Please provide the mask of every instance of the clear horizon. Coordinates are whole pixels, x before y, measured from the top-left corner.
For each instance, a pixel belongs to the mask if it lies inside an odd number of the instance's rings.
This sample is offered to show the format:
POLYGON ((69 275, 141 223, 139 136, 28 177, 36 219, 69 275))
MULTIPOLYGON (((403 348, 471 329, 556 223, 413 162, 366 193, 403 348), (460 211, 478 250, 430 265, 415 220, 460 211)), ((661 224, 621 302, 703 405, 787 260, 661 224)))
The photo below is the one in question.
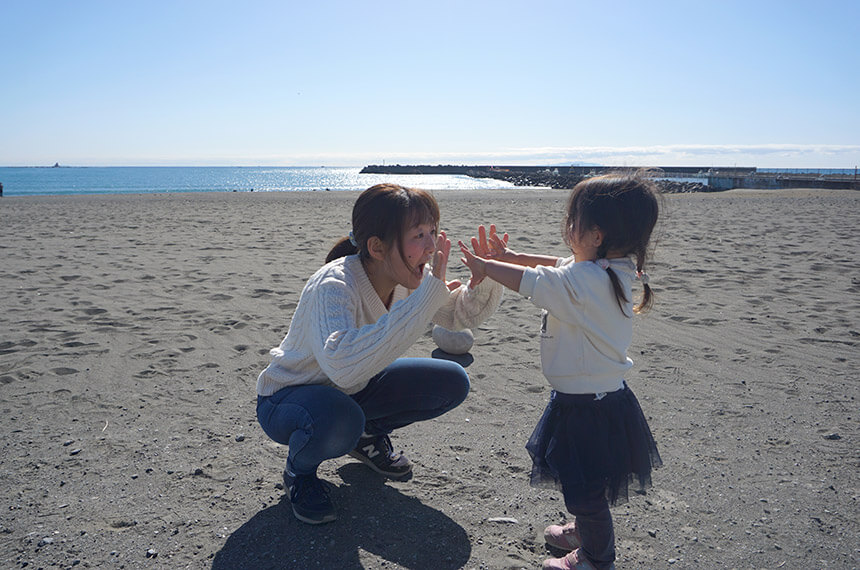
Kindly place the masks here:
POLYGON ((343 1, 312 3, 252 1, 240 6, 220 1, 154 2, 143 5, 86 0, 71 3, 56 0, 0 5, 6 49, 0 57, 0 125, 0 166, 268 166, 403 164, 674 166, 754 166, 760 168, 852 168, 860 164, 859 37, 854 28, 860 16, 860 3, 842 0, 817 4, 773 1, 696 3, 660 1, 646 5, 632 1, 595 4, 565 1, 459 3, 445 0, 428 5, 382 2, 366 5, 343 1))

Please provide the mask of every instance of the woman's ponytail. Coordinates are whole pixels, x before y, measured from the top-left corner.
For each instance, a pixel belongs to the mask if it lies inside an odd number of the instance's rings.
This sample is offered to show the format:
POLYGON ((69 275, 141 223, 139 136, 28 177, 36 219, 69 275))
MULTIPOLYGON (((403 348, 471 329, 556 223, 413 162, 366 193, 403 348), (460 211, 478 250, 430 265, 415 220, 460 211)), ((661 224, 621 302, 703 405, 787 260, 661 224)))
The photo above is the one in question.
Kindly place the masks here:
POLYGON ((327 263, 346 256, 358 253, 358 248, 354 245, 349 237, 344 237, 337 241, 328 254, 324 262, 327 263))

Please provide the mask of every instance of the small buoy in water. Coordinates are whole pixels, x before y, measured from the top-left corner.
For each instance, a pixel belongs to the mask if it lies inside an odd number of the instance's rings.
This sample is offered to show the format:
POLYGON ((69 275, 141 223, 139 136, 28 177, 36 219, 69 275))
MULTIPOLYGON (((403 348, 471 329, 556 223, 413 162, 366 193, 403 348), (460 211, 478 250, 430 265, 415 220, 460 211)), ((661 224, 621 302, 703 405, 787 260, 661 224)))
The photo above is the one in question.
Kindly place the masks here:
POLYGON ((472 348, 474 341, 474 336, 470 329, 464 329, 460 331, 452 331, 438 325, 434 325, 432 332, 432 337, 437 346, 442 350, 448 353, 457 355, 467 353, 472 348))

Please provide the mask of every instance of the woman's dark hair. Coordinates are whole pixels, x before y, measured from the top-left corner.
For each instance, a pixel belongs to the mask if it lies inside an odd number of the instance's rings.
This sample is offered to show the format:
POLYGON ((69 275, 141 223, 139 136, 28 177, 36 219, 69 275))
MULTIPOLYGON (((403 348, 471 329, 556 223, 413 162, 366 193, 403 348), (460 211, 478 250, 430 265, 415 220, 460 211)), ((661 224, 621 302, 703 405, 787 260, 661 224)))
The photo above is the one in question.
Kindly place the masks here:
MULTIPOLYGON (((568 246, 572 236, 596 227, 602 231, 603 239, 597 253, 598 258, 605 258, 609 251, 623 256, 635 255, 637 272, 644 272, 650 238, 658 218, 658 190, 656 184, 643 173, 621 175, 613 174, 586 179, 576 185, 570 194, 563 230, 563 237, 568 246)), ((629 302, 613 269, 607 269, 619 307, 623 308, 622 302, 629 302)), ((643 283, 643 297, 634 312, 639 313, 649 309, 653 303, 653 294, 649 284, 643 283)))
POLYGON ((389 246, 396 243, 401 256, 406 261, 402 246, 402 237, 409 228, 422 223, 432 223, 437 229, 440 218, 438 205, 433 195, 424 190, 404 187, 396 184, 385 183, 375 185, 362 192, 354 204, 352 215, 352 234, 357 246, 352 244, 349 237, 341 238, 333 247, 326 258, 326 263, 345 256, 358 253, 363 259, 370 258, 366 242, 374 235, 389 246))

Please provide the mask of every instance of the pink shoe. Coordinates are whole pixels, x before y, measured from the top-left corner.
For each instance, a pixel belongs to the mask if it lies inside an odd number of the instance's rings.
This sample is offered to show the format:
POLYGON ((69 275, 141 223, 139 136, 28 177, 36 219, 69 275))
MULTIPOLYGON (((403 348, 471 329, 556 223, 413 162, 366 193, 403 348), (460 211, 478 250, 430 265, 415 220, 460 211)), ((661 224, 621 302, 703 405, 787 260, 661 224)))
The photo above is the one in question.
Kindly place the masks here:
POLYGON ((581 546, 581 538, 575 526, 575 522, 571 522, 564 525, 551 525, 546 528, 544 532, 545 542, 552 546, 563 550, 570 551, 577 549, 581 546))
MULTIPOLYGON (((582 553, 581 549, 577 549, 561 558, 546 559, 543 563, 543 570, 596 570, 596 568, 582 553)), ((615 570, 614 564, 610 566, 610 570, 615 570)))

